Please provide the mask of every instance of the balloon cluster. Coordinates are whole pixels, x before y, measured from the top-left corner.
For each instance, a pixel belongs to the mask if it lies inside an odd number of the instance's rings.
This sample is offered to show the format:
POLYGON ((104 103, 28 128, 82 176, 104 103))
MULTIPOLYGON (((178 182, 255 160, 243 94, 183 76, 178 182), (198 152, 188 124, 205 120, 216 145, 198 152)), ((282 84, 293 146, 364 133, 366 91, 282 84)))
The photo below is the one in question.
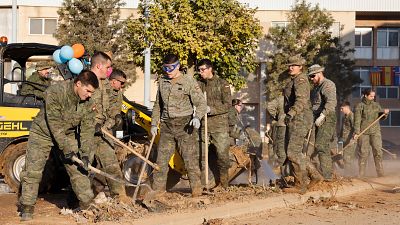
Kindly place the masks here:
POLYGON ((72 45, 72 47, 68 45, 64 45, 61 49, 54 51, 53 55, 53 59, 56 63, 60 64, 67 63, 68 67, 68 68, 71 72, 75 74, 79 74, 83 69, 84 68, 83 64, 78 58, 82 57, 84 54, 85 50, 83 45, 81 44, 76 44, 72 45))

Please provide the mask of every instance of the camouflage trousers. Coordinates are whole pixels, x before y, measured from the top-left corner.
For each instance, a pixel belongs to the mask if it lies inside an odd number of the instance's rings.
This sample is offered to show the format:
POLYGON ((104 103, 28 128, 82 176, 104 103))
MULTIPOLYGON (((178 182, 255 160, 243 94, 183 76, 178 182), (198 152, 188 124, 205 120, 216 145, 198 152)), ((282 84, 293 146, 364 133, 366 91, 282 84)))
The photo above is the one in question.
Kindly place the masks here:
MULTIPOLYGON (((36 202, 38 194, 39 184, 42 178, 42 174, 47 160, 49 158, 50 152, 54 144, 51 138, 40 133, 37 133, 33 130, 31 130, 28 142, 28 148, 27 148, 25 165, 21 174, 21 186, 22 184, 21 195, 19 201, 22 205, 28 205, 33 206, 36 202)), ((90 181, 87 175, 79 168, 75 164, 69 163, 65 163, 64 165, 69 176, 73 191, 74 191, 79 201, 86 203, 93 199, 94 195, 92 190, 90 181)))
POLYGON ((332 179, 332 168, 333 162, 332 164, 331 148, 336 132, 336 118, 334 114, 327 116, 325 122, 320 126, 315 128, 315 149, 313 155, 318 155, 320 164, 320 168, 322 173, 322 176, 326 179, 332 179))
POLYGON ((277 162, 279 166, 282 166, 284 163, 286 159, 285 144, 285 138, 286 130, 286 126, 274 126, 272 134, 273 144, 273 152, 276 154, 277 158, 276 162, 277 162))
MULTIPOLYGON (((228 132, 208 132, 209 146, 210 144, 214 145, 216 151, 217 161, 216 159, 219 174, 219 178, 224 177, 226 180, 228 177, 228 171, 230 167, 229 150, 229 136, 228 132)), ((201 182, 204 186, 206 182, 205 173, 205 145, 205 141, 204 130, 201 130, 201 156, 200 160, 201 164, 201 182)), ((218 183, 215 181, 216 185, 218 183)))
MULTIPOLYGON (((105 172, 114 176, 122 179, 122 173, 115 152, 114 148, 113 141, 102 137, 95 137, 96 149, 95 156, 104 172, 105 172)), ((112 196, 117 195, 124 195, 126 194, 124 185, 120 183, 110 179, 106 178, 107 184, 109 186, 110 192, 112 196)))
MULTIPOLYGON (((357 145, 357 142, 354 143, 345 149, 344 148, 343 154, 344 166, 345 174, 348 175, 352 173, 353 173, 353 166, 355 158, 357 145)), ((347 146, 350 142, 352 140, 349 140, 344 143, 343 147, 347 146)))
POLYGON ((161 121, 160 130, 160 137, 157 152, 157 157, 156 164, 160 167, 160 171, 154 173, 153 180, 153 189, 156 191, 166 191, 166 186, 169 160, 174 153, 176 148, 177 147, 185 165, 190 183, 191 188, 200 187, 200 178, 199 155, 197 144, 198 137, 196 131, 192 127, 188 125, 191 119, 191 115, 187 117, 180 117, 163 121, 161 121))
POLYGON ((306 137, 310 126, 305 119, 303 115, 297 115, 288 125, 286 128, 285 144, 285 148, 288 160, 290 161, 293 167, 293 176, 294 174, 296 184, 300 185, 304 184, 306 176, 306 157, 303 152, 303 148, 304 140, 306 137))
POLYGON ((370 147, 372 147, 372 152, 373 154, 376 171, 378 176, 382 176, 384 175, 382 159, 382 141, 381 134, 379 131, 378 133, 372 134, 363 134, 360 138, 360 149, 359 170, 359 174, 361 177, 365 176, 365 173, 369 152, 370 147))

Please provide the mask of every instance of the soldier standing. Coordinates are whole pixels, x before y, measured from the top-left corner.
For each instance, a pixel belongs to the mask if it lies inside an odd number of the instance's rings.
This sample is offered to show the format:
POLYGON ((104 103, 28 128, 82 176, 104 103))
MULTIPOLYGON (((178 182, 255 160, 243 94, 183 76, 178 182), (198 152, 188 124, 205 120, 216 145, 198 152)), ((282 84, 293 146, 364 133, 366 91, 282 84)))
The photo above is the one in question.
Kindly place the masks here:
POLYGON ((284 121, 285 117, 284 106, 284 98, 282 94, 267 103, 267 110, 270 115, 272 119, 272 135, 271 133, 273 143, 272 144, 273 148, 273 152, 276 154, 277 158, 276 162, 278 167, 282 167, 286 159, 285 145, 285 141, 286 125, 284 121))
POLYGON ((310 86, 306 75, 302 71, 305 61, 300 55, 289 57, 289 63, 288 63, 290 79, 284 89, 284 111, 286 115, 284 120, 287 127, 286 130, 285 147, 288 160, 292 163, 296 186, 293 189, 303 194, 306 192, 307 188, 305 181, 306 177, 306 167, 305 154, 303 154, 303 146, 304 140, 307 136, 307 132, 311 126, 310 122, 312 116, 310 98, 310 86))
MULTIPOLYGON (((351 141, 354 135, 354 115, 350 107, 350 103, 346 101, 346 102, 342 103, 342 104, 340 109, 342 113, 343 111, 344 117, 342 125, 340 132, 339 139, 343 141, 343 146, 347 146, 351 141)), ((353 162, 355 155, 356 144, 352 144, 354 145, 350 146, 343 152, 344 164, 345 173, 347 174, 352 172, 351 170, 353 163, 353 162)))
POLYGON ((354 115, 354 124, 355 128, 354 135, 354 139, 360 138, 359 144, 360 144, 359 174, 360 177, 364 177, 369 153, 369 145, 371 145, 377 174, 379 178, 380 177, 384 176, 384 173, 382 161, 382 142, 380 126, 379 122, 375 124, 371 127, 363 134, 359 136, 360 132, 364 130, 368 126, 371 124, 383 113, 387 115, 390 111, 387 109, 382 109, 380 105, 375 101, 375 91, 369 89, 363 90, 363 96, 362 100, 356 107, 354 115))
POLYGON ((237 144, 235 139, 241 139, 242 135, 242 130, 243 128, 241 122, 240 114, 243 108, 243 104, 241 100, 239 99, 232 99, 232 107, 230 107, 228 114, 229 134, 231 138, 230 144, 232 145, 232 146, 237 144))
POLYGON ((19 201, 22 211, 21 220, 29 220, 33 218, 33 212, 37 197, 39 185, 47 159, 53 146, 57 146, 66 160, 64 164, 70 179, 72 187, 80 202, 81 209, 88 207, 94 196, 87 173, 78 168, 79 167, 70 160, 74 156, 79 156, 84 163, 86 171, 94 152, 91 149, 93 145, 94 121, 93 102, 89 99, 98 86, 98 81, 95 75, 90 71, 84 70, 76 77, 74 81, 63 81, 48 88, 44 94, 45 100, 45 108, 40 110, 39 114, 33 121, 28 142, 28 146, 26 154, 26 162, 21 175, 22 192, 19 201), (75 135, 79 135, 80 147, 79 145, 75 135))
POLYGON ((335 110, 337 105, 336 94, 336 88, 335 84, 324 76, 324 68, 317 64, 316 64, 309 67, 308 75, 314 86, 311 93, 311 100, 313 113, 315 120, 315 145, 314 154, 319 156, 320 168, 325 181, 329 181, 332 180, 332 160, 330 150, 331 145, 334 140, 336 129, 336 114, 335 110))
POLYGON ((33 95, 37 97, 37 99, 42 100, 44 99, 44 92, 49 85, 50 87, 51 81, 49 77, 51 68, 50 62, 46 62, 42 61, 37 63, 36 67, 36 71, 32 73, 32 74, 27 80, 27 82, 23 83, 20 93, 22 94, 20 95, 33 95))
MULTIPOLYGON (((96 52, 91 59, 91 71, 95 73, 99 81, 99 89, 94 93, 93 98, 96 105, 95 128, 94 136, 96 149, 96 157, 104 171, 117 177, 122 178, 122 173, 115 153, 113 140, 111 140, 103 135, 101 130, 102 128, 108 131, 112 131, 114 127, 122 126, 122 118, 120 112, 122 103, 121 98, 121 94, 119 91, 115 91, 106 78, 112 70, 111 67, 111 59, 105 52, 96 52)), ((126 196, 125 185, 110 179, 106 179, 108 185, 110 189, 111 196, 115 197, 124 202, 128 203, 132 201, 126 196)))
MULTIPOLYGON (((229 180, 228 171, 230 166, 229 155, 229 136, 228 113, 231 106, 231 90, 228 82, 224 80, 214 73, 212 64, 209 59, 201 59, 197 65, 201 78, 199 84, 202 91, 207 93, 208 134, 210 143, 215 146, 217 157, 217 164, 219 172, 219 183, 223 188, 227 188, 229 184, 229 180)), ((203 120, 201 130, 201 152, 202 184, 205 184, 205 163, 204 161, 205 149, 206 142, 205 144, 204 129, 204 122, 203 120)))
POLYGON ((158 121, 161 121, 160 126, 160 138, 157 152, 157 163, 160 167, 160 171, 154 174, 153 188, 155 191, 154 195, 156 196, 166 191, 166 185, 169 159, 174 153, 176 145, 177 146, 183 159, 188 175, 192 192, 192 196, 200 196, 202 191, 200 179, 199 162, 199 154, 197 146, 197 132, 192 130, 200 128, 200 120, 205 115, 207 106, 203 95, 199 86, 193 77, 183 74, 180 70, 180 63, 178 57, 173 54, 169 54, 164 57, 162 68, 166 75, 161 77, 158 83, 158 90, 152 113, 151 132, 152 136, 157 135, 158 126, 157 128, 158 121), (194 114, 194 106, 196 110, 195 116, 191 116, 194 114))

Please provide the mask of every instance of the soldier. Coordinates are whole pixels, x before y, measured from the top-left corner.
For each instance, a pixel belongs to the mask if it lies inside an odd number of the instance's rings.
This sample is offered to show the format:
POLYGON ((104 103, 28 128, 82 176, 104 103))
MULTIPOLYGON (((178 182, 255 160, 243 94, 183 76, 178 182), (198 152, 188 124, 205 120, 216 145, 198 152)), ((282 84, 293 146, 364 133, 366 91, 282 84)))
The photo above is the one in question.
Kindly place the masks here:
POLYGON ((375 101, 375 91, 369 89, 363 90, 363 96, 362 100, 356 107, 354 115, 354 139, 360 138, 359 144, 360 144, 359 174, 360 178, 365 176, 366 165, 369 153, 369 145, 371 145, 377 174, 379 178, 380 177, 384 176, 384 173, 382 161, 382 142, 380 126, 379 122, 370 127, 365 133, 360 136, 360 132, 364 130, 368 126, 372 124, 383 112, 386 116, 390 111, 387 109, 382 110, 381 106, 375 101))
MULTIPOLYGON (((224 80, 214 73, 211 61, 207 59, 201 59, 197 65, 201 78, 199 84, 202 91, 207 93, 207 102, 208 130, 209 142, 215 146, 217 158, 217 164, 219 172, 219 183, 223 188, 227 188, 229 184, 229 180, 228 171, 230 166, 229 163, 229 136, 228 113, 231 106, 231 91, 228 82, 224 80)), ((204 133, 204 122, 203 120, 201 130, 201 152, 202 184, 205 185, 205 173, 204 175, 205 167, 204 156, 205 144, 204 133)))
MULTIPOLYGON (((341 105, 340 109, 342 113, 343 111, 344 117, 342 125, 340 132, 339 139, 343 141, 343 146, 347 146, 351 141, 354 135, 354 115, 352 111, 351 112, 350 104, 347 100, 341 105)), ((348 174, 352 172, 351 170, 353 163, 353 162, 355 155, 356 144, 354 144, 350 146, 343 152, 344 161, 344 165, 345 173, 348 174)))
POLYGON ((243 108, 243 104, 241 100, 239 99, 232 99, 232 107, 230 107, 228 114, 229 131, 229 135, 231 138, 230 144, 233 145, 231 146, 236 145, 236 139, 241 139, 243 135, 242 134, 242 124, 240 123, 241 119, 240 118, 240 114, 243 108))
MULTIPOLYGON (((302 71, 305 61, 300 55, 289 57, 289 63, 288 63, 290 79, 284 89, 284 106, 286 130, 285 147, 288 160, 292 163, 295 180, 295 186, 292 190, 304 194, 307 189, 305 181, 306 177, 306 167, 305 154, 303 154, 303 146, 304 140, 311 125, 310 121, 312 116, 310 98, 310 86, 307 77, 302 71)), ((286 190, 291 192, 291 189, 286 190)))
MULTIPOLYGON (((122 178, 122 173, 115 152, 113 140, 103 136, 102 129, 103 129, 109 132, 114 128, 122 126, 122 117, 120 113, 122 102, 122 93, 119 91, 115 91, 108 80, 106 79, 111 70, 111 59, 105 52, 96 52, 91 59, 91 71, 95 73, 99 81, 99 89, 94 93, 93 98, 96 105, 95 128, 94 136, 96 148, 96 158, 105 172, 113 175, 119 178, 122 178)), ((126 203, 130 203, 132 201, 126 196, 125 185, 110 179, 106 179, 107 183, 109 187, 111 196, 115 197, 126 203)))
POLYGON ((37 63, 36 67, 36 71, 27 79, 27 82, 24 82, 20 91, 21 95, 33 95, 37 97, 37 99, 42 100, 44 99, 44 92, 49 85, 50 87, 51 81, 51 80, 49 76, 50 75, 50 71, 52 67, 49 62, 46 62, 42 61, 37 63))
POLYGON ((22 187, 19 202, 22 210, 21 219, 22 221, 33 219, 34 206, 37 198, 39 185, 46 162, 52 147, 57 146, 66 160, 64 164, 69 176, 72 187, 80 202, 81 209, 88 207, 94 196, 87 173, 71 161, 72 156, 78 156, 85 164, 84 168, 85 170, 94 154, 91 149, 93 144, 94 122, 93 102, 89 99, 98 86, 98 81, 95 75, 90 71, 84 70, 76 77, 74 81, 63 81, 48 88, 44 94, 45 102, 45 108, 40 110, 39 114, 33 121, 28 142, 28 146, 26 154, 26 162, 21 175, 21 183, 22 187), (75 135, 79 136, 79 145, 75 135))
POLYGON ((123 100, 122 88, 123 88, 127 78, 126 74, 122 71, 118 69, 113 69, 112 73, 110 74, 109 81, 110 85, 113 89, 113 94, 117 95, 117 100, 114 102, 117 103, 113 105, 114 107, 109 110, 111 113, 111 118, 116 118, 116 122, 113 128, 115 128, 113 130, 114 132, 118 130, 120 131, 123 129, 122 125, 121 108, 121 104, 123 100))
POLYGON ((267 103, 267 109, 272 119, 272 133, 271 133, 273 144, 272 142, 273 150, 274 154, 276 154, 277 158, 276 162, 278 167, 282 167, 286 159, 285 144, 285 140, 286 126, 284 121, 285 117, 284 106, 284 98, 282 94, 267 103))
POLYGON ((331 145, 334 140, 336 129, 336 111, 335 111, 337 103, 336 96, 336 88, 335 84, 324 76, 324 68, 317 64, 310 66, 308 72, 308 76, 314 85, 311 94, 311 100, 313 113, 315 120, 315 144, 314 155, 318 155, 320 163, 320 168, 325 181, 329 181, 332 180, 332 160, 330 150, 331 145))
POLYGON ((192 196, 200 196, 202 191, 200 179, 199 162, 199 152, 196 146, 197 142, 197 133, 192 130, 200 128, 200 120, 205 115, 207 107, 199 86, 192 77, 184 74, 180 70, 180 63, 178 57, 173 54, 169 54, 164 57, 162 68, 166 75, 161 77, 158 83, 158 90, 156 100, 153 108, 151 134, 156 136, 158 128, 157 125, 160 120, 160 138, 157 152, 157 163, 160 167, 160 171, 154 174, 153 190, 155 190, 154 195, 156 196, 166 191, 166 186, 168 167, 168 163, 177 146, 183 159, 188 175, 192 192, 192 196), (194 106, 196 110, 195 116, 192 116, 194 112, 194 106))

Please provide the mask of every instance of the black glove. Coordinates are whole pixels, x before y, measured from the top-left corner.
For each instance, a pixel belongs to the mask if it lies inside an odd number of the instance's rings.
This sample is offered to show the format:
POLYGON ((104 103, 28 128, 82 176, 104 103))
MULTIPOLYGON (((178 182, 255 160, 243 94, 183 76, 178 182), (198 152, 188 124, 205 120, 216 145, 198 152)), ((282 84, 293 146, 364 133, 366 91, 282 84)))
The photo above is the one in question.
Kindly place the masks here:
POLYGON ((72 157, 74 156, 77 157, 77 154, 75 152, 71 151, 72 152, 69 152, 65 154, 64 153, 65 159, 70 160, 72 161, 72 157))
POLYGON ((103 135, 101 130, 102 126, 101 124, 97 123, 95 126, 95 131, 94 136, 102 136, 103 135))
POLYGON ((291 121, 293 117, 291 115, 287 114, 286 115, 284 121, 284 122, 287 126, 291 121))
POLYGON ((89 165, 91 164, 88 156, 82 156, 81 160, 83 163, 82 167, 87 171, 89 171, 89 165))

